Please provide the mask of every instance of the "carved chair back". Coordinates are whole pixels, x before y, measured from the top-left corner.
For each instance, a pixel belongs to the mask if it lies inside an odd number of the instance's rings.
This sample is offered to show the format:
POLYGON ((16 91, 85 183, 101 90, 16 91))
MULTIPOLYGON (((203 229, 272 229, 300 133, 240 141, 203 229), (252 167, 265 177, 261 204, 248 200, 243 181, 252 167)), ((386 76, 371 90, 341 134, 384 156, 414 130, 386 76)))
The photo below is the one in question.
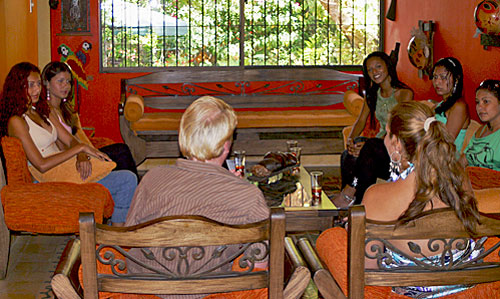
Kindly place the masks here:
POLYGON ((263 288, 269 288, 269 298, 283 298, 285 216, 282 208, 273 208, 269 219, 258 223, 242 225, 225 225, 200 216, 187 216, 165 217, 132 227, 118 228, 96 224, 91 213, 80 213, 81 256, 83 275, 84 298, 98 298, 98 291, 146 294, 196 294, 215 293, 263 288), (97 274, 97 261, 111 266, 110 274, 97 274), (230 265, 239 257, 239 264, 244 271, 222 270, 225 266, 230 265), (253 271, 257 262, 268 259, 268 269, 260 271, 253 271), (194 267, 193 259, 211 260, 204 265, 194 267), (238 248, 228 256, 223 252, 233 244, 238 248), (216 248, 207 258, 208 248, 216 248), (138 253, 134 255, 131 248, 136 248, 138 253), (117 252, 126 257, 118 259, 117 252), (125 270, 133 267, 133 271, 125 270), (163 264, 151 266, 156 263, 163 264))
POLYGON ((349 291, 348 298, 364 298, 364 285, 383 286, 430 286, 472 284, 491 282, 500 280, 500 266, 498 254, 500 243, 497 239, 495 244, 489 248, 484 249, 484 243, 488 237, 500 236, 500 219, 482 214, 474 236, 470 236, 452 210, 448 209, 441 209, 427 212, 407 225, 397 226, 393 223, 374 222, 366 219, 364 206, 352 206, 349 211, 348 279, 349 291), (389 253, 387 249, 413 262, 404 267, 398 266, 389 268, 396 263, 389 253), (404 242, 406 246, 405 251, 393 245, 394 240, 425 240, 427 249, 412 241, 404 242), (365 257, 376 261, 380 269, 365 269, 365 257), (452 254, 454 249, 463 251, 459 258, 452 254), (494 263, 491 255, 496 255, 494 263), (469 246, 469 250, 461 250, 469 246), (431 251, 432 256, 425 253, 431 251), (405 252, 412 252, 411 256, 405 252), (470 240, 476 241, 471 244, 470 240))

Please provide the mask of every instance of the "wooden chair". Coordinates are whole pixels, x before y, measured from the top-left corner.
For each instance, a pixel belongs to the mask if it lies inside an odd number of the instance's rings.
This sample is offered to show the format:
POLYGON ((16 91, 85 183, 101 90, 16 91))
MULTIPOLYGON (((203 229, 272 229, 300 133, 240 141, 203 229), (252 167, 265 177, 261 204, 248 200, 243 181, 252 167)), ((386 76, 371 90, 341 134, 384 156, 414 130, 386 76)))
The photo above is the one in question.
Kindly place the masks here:
MULTIPOLYGON (((74 251, 81 247, 81 259, 83 274, 84 298, 98 298, 98 291, 144 294, 192 294, 217 293, 268 288, 269 298, 299 298, 304 291, 310 279, 310 272, 302 265, 298 265, 284 290, 284 247, 285 223, 283 208, 273 208, 270 219, 259 223, 243 225, 225 225, 203 217, 193 216, 165 217, 132 227, 116 228, 95 224, 91 213, 82 213, 80 219, 80 232, 81 244, 71 244, 74 251), (222 254, 220 265, 231 262, 243 253, 245 257, 250 257, 250 267, 241 272, 233 271, 198 273, 189 270, 185 273, 173 267, 172 271, 158 271, 154 273, 124 273, 116 268, 122 263, 131 263, 130 255, 124 250, 118 250, 126 259, 111 258, 107 264, 112 265, 113 270, 108 274, 97 273, 97 259, 104 260, 97 255, 109 254, 110 246, 116 249, 120 247, 158 247, 176 250, 187 247, 224 246, 231 244, 247 244, 228 260, 222 254), (258 257, 253 256, 250 249, 255 248, 255 244, 261 244, 259 258, 268 257, 269 270, 252 272, 253 262, 258 257)), ((81 298, 70 276, 79 256, 69 254, 70 259, 63 258, 65 265, 58 265, 59 272, 52 278, 52 286, 58 298, 81 298)), ((176 259, 175 263, 184 263, 182 259, 176 259)))
MULTIPOLYGON (((54 293, 59 299, 79 299, 83 298, 83 290, 80 284, 78 274, 78 270, 81 265, 81 253, 80 249, 81 243, 79 239, 71 239, 66 246, 62 254, 51 281, 51 286, 54 293)), ((292 267, 292 271, 282 297, 290 299, 299 299, 305 291, 311 279, 310 271, 304 259, 290 237, 285 237, 285 250, 292 267)))
MULTIPOLYGON (((314 279, 324 298, 399 298, 410 298, 405 296, 392 293, 390 286, 431 286, 477 284, 473 287, 451 297, 460 296, 459 298, 498 297, 500 290, 500 260, 498 250, 500 246, 500 241, 495 236, 500 235, 500 218, 481 214, 481 223, 477 228, 475 237, 476 243, 476 248, 482 248, 480 255, 473 259, 456 260, 451 263, 429 265, 424 263, 403 268, 381 269, 365 269, 365 258, 376 260, 379 264, 391 262, 383 248, 391 247, 389 240, 408 240, 429 239, 428 246, 436 246, 434 252, 441 257, 446 253, 443 249, 443 245, 449 246, 458 244, 469 239, 469 235, 451 209, 441 209, 427 212, 410 223, 403 226, 397 226, 393 223, 374 222, 366 220, 364 206, 354 206, 349 208, 349 222, 347 258, 347 277, 335 268, 339 268, 341 261, 337 261, 336 265, 332 263, 332 254, 333 248, 331 242, 333 236, 327 241, 317 241, 316 248, 318 254, 328 267, 333 276, 326 274, 317 257, 313 263, 320 263, 318 267, 314 268, 314 279), (486 238, 482 237, 491 237, 484 244, 486 238), (377 286, 368 288, 364 286, 377 286)), ((413 242, 407 242, 408 246, 412 252, 418 253, 421 248, 413 242)), ((306 259, 315 255, 310 248, 305 255, 306 259)), ((425 260, 425 256, 421 256, 420 260, 425 260)))

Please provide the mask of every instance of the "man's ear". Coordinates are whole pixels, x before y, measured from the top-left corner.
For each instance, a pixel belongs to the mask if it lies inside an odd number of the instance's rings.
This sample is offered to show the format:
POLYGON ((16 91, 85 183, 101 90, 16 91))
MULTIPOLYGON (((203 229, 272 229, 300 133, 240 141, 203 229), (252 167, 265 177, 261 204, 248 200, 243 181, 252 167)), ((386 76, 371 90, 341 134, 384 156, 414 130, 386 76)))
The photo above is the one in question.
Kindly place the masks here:
POLYGON ((227 140, 224 144, 223 148, 223 152, 228 154, 230 151, 232 144, 233 143, 229 140, 227 140))

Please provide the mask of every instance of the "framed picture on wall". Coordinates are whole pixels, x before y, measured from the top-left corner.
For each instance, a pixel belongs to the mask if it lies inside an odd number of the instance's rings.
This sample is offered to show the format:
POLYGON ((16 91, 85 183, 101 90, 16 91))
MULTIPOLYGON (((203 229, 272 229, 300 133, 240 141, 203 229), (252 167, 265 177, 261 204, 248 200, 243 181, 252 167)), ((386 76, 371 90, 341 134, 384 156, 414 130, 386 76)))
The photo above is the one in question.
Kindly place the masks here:
POLYGON ((61 0, 61 13, 62 33, 70 34, 73 33, 90 33, 90 27, 89 0, 61 0))

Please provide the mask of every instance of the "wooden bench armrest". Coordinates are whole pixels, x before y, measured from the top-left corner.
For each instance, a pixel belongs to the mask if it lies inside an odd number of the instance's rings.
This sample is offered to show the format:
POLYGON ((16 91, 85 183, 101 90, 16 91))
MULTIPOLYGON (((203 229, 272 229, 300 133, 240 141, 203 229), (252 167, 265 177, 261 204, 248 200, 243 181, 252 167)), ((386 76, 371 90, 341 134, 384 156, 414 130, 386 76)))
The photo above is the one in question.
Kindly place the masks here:
POLYGON ((81 289, 78 277, 78 269, 81 263, 80 239, 71 239, 66 246, 62 254, 51 281, 51 286, 54 293, 59 299, 80 299, 84 297, 79 292, 81 289))
POLYGON ((333 299, 338 298, 345 299, 347 298, 336 281, 332 276, 328 270, 324 268, 322 263, 316 252, 307 238, 300 238, 297 243, 297 245, 299 248, 313 273, 313 279, 320 292, 325 299, 333 299))
POLYGON ((354 91, 353 90, 349 90, 344 93, 343 103, 346 110, 355 117, 357 118, 360 113, 361 113, 364 103, 364 98, 354 91))

